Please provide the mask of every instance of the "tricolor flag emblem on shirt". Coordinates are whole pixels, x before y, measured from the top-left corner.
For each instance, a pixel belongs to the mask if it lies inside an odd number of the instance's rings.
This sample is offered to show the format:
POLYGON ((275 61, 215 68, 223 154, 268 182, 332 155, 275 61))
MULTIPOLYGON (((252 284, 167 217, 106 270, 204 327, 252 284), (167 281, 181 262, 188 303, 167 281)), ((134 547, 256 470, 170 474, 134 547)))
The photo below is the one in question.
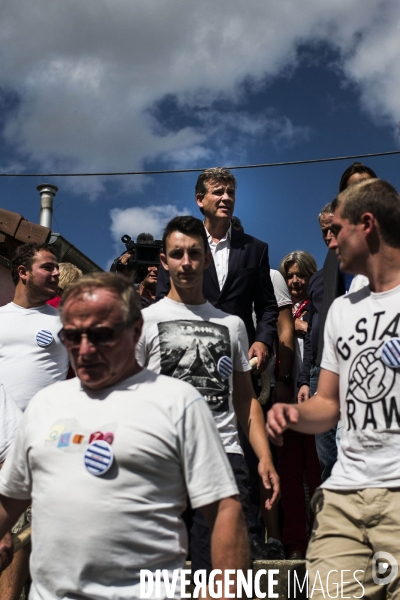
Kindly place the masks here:
POLYGON ((218 372, 223 379, 226 379, 232 374, 233 370, 233 364, 231 358, 227 356, 224 356, 220 358, 218 362, 217 367, 218 372))
POLYGON ((84 463, 88 472, 96 476, 102 475, 110 469, 113 461, 113 451, 109 443, 102 440, 97 440, 88 446, 84 455, 84 463))
POLYGON ((382 348, 381 354, 381 358, 384 363, 388 366, 392 368, 396 368, 400 367, 400 338, 394 338, 385 342, 382 348))
POLYGON ((43 329, 39 331, 38 331, 36 335, 36 341, 39 346, 44 347, 49 345, 54 340, 52 332, 48 330, 43 329))

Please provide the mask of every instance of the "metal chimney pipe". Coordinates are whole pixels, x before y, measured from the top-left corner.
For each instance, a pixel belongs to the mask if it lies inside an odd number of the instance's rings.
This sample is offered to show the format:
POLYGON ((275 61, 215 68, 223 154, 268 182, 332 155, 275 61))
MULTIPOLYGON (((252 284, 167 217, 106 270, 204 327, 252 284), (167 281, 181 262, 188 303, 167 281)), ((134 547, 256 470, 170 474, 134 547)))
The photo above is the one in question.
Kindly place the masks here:
POLYGON ((52 227, 53 199, 59 189, 55 185, 49 184, 39 184, 36 188, 39 192, 41 196, 41 204, 40 221, 40 225, 51 229, 52 227))

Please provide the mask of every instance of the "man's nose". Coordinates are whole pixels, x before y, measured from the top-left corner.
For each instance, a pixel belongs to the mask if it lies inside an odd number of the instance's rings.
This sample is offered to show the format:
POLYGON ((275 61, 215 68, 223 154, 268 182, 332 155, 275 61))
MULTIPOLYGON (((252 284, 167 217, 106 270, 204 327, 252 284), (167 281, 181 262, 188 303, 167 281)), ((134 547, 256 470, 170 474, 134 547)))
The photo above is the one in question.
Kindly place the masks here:
POLYGON ((182 258, 182 264, 185 265, 190 265, 191 263, 190 257, 188 252, 186 251, 185 251, 182 258))
POLYGON ((336 249, 338 246, 337 241, 334 235, 332 233, 332 237, 329 239, 327 239, 328 248, 331 249, 336 249))
POLYGON ((87 334, 83 333, 81 335, 80 345, 79 343, 78 351, 80 355, 84 355, 90 353, 92 353, 96 348, 94 344, 90 342, 89 338, 88 338, 87 334))
POLYGON ((232 195, 226 190, 225 190, 222 196, 222 199, 225 200, 232 201, 233 199, 232 195))

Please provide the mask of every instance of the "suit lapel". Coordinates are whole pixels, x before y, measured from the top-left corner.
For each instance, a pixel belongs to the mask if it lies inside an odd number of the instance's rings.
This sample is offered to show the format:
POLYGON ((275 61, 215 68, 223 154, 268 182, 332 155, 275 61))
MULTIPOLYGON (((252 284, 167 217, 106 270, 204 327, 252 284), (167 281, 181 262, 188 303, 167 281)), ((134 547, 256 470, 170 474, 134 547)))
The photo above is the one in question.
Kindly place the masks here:
POLYGON ((229 254, 228 267, 228 271, 226 279, 223 287, 220 294, 220 298, 224 294, 225 290, 229 288, 236 274, 240 258, 241 253, 243 248, 243 234, 232 227, 231 232, 230 249, 229 254))
POLYGON ((204 272, 204 279, 208 281, 214 287, 218 290, 218 294, 217 295, 219 294, 219 285, 215 265, 213 257, 209 266, 204 272))

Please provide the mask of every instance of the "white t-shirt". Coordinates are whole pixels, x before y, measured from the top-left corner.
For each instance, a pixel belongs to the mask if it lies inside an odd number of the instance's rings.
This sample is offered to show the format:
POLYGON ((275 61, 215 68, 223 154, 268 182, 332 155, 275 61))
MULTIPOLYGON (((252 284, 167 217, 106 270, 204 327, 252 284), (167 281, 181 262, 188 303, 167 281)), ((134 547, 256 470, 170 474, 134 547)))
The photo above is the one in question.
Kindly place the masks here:
POLYGON ((0 383, 0 464, 4 461, 8 450, 14 440, 19 423, 23 414, 21 410, 16 404, 13 399, 8 396, 5 391, 4 386, 0 383))
POLYGON ((57 310, 47 304, 36 308, 26 309, 12 302, 0 308, 0 383, 4 385, 7 396, 14 401, 20 409, 24 410, 32 397, 42 388, 64 379, 67 375, 69 362, 67 352, 59 339, 57 335, 62 326, 57 310))
POLYGON ((188 384, 144 370, 114 386, 97 391, 83 390, 78 378, 58 383, 42 390, 33 398, 23 416, 17 436, 0 473, 0 493, 12 498, 27 499, 32 497, 32 540, 31 573, 33 581, 30 600, 53 600, 57 598, 90 598, 116 600, 139 598, 139 569, 178 569, 183 567, 187 548, 186 529, 181 517, 188 493, 193 507, 197 508, 236 494, 237 490, 231 469, 209 411, 202 397, 188 384), (110 470, 102 476, 91 475, 85 467, 84 454, 92 437, 110 442, 114 457, 110 470))
POLYGON ((141 337, 137 346, 137 361, 152 371, 186 381, 194 386, 205 398, 214 418, 226 452, 242 454, 235 423, 235 416, 232 404, 232 376, 233 370, 242 372, 250 370, 248 355, 248 339, 243 321, 238 316, 230 315, 214 307, 208 302, 201 305, 187 305, 166 298, 143 310, 144 324, 141 337))
POLYGON ((359 489, 371 487, 400 488, 400 370, 386 366, 381 358, 382 346, 386 341, 400 337, 400 286, 380 294, 371 292, 368 286, 356 292, 336 299, 328 313, 325 329, 323 358, 321 364, 323 368, 340 375, 340 407, 342 427, 342 436, 339 447, 338 460, 333 468, 331 476, 322 486, 328 489, 359 489))
MULTIPOLYGON (((275 297, 279 308, 292 305, 292 301, 284 278, 279 271, 274 269, 270 269, 270 275, 274 290, 275 297)), ((270 379, 271 385, 275 385, 276 381, 275 374, 276 358, 275 351, 269 362, 267 367, 270 379)))

